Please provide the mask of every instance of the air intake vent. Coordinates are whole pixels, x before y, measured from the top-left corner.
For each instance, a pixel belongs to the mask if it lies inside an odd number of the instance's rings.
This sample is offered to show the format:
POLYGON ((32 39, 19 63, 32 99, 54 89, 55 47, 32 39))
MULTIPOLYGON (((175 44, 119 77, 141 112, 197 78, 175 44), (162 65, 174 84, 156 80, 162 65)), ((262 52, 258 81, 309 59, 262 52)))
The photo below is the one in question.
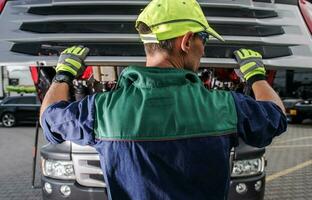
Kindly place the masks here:
MULTIPOLYGON (((78 42, 76 43, 22 43, 14 44, 12 51, 14 52, 27 54, 32 55, 53 55, 57 54, 61 51, 60 47, 63 47, 63 49, 70 46, 79 44, 84 45, 90 48, 89 56, 145 56, 144 48, 141 43, 88 43, 78 42)), ((293 55, 291 51, 287 46, 275 46, 254 44, 238 45, 233 45, 219 44, 221 45, 207 44, 205 50, 205 57, 214 58, 232 58, 233 52, 238 49, 245 47, 253 49, 262 53, 264 59, 270 58, 274 58, 293 55)))
POLYGON ((87 160, 87 163, 88 165, 100 168, 101 166, 100 165, 100 161, 98 160, 87 160))
POLYGON ((103 175, 95 174, 91 174, 90 177, 92 179, 100 181, 103 181, 104 179, 103 175))
POLYGON ((118 5, 70 5, 66 6, 57 6, 37 7, 33 7, 28 10, 28 13, 40 15, 126 15, 124 14, 131 15, 136 15, 146 6, 144 5, 139 5, 141 6, 133 5, 122 6, 118 5))
MULTIPOLYGON (((64 21, 60 22, 27 22, 22 24, 21 30, 26 31, 40 33, 118 33, 122 34, 123 33, 136 34, 135 23, 133 22, 125 22, 121 21, 117 22, 116 21, 112 22, 103 22, 91 21, 77 22, 64 21)), ((211 23, 211 25, 219 34, 223 35, 246 36, 256 36, 260 37, 276 35, 280 35, 284 33, 282 26, 271 26, 248 24, 215 24, 211 23)))
POLYGON ((135 28, 135 23, 133 22, 100 22, 92 21, 94 22, 89 21, 79 22, 68 22, 62 21, 64 22, 31 22, 23 23, 20 30, 39 33, 134 33, 136 34, 137 32, 135 28))
MULTIPOLYGON (((28 10, 28 13, 39 15, 126 15, 136 15, 141 12, 145 5, 129 5, 125 6, 117 5, 73 5, 69 6, 68 4, 63 6, 55 6, 37 7, 33 7, 28 10)), ((245 8, 238 7, 234 8, 220 7, 202 7, 203 11, 206 16, 231 17, 257 18, 264 18, 277 17, 277 12, 270 10, 265 10, 245 8)))
POLYGON ((72 158, 73 158, 75 172, 76 178, 77 181, 80 185, 90 187, 105 187, 106 185, 104 182, 103 173, 101 168, 100 167, 99 155, 95 154, 73 154, 72 158))
POLYGON ((262 2, 271 3, 273 1, 271 0, 252 0, 255 2, 262 2))

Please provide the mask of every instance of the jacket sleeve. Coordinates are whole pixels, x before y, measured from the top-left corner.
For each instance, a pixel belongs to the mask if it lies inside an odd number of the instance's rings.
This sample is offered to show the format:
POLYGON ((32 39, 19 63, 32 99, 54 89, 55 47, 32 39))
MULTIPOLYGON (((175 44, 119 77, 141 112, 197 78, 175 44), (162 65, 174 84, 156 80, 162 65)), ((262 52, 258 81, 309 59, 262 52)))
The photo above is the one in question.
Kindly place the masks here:
POLYGON ((287 119, 285 115, 279 107, 275 103, 268 101, 257 101, 248 96, 243 95, 239 93, 232 92, 236 108, 238 121, 237 128, 238 135, 243 139, 246 144, 257 147, 263 147, 269 145, 274 137, 277 136, 286 131, 287 127, 287 119))
POLYGON ((80 145, 96 145, 93 129, 95 112, 94 99, 95 101, 95 95, 91 96, 86 96, 83 100, 70 103, 71 102, 61 101, 51 105, 46 109, 42 115, 41 119, 41 123, 45 137, 49 142, 56 144, 64 142, 66 140, 72 141, 80 145))

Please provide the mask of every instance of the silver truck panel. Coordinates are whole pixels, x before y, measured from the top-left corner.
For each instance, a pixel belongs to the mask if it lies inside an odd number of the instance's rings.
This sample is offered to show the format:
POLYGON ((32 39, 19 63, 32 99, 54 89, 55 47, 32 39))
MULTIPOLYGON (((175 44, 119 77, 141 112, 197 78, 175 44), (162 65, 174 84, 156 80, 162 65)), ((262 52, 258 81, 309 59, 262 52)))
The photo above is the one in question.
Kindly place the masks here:
MULTIPOLYGON (((16 1, 8 1, 0 17, 0 24, 2 28, 0 34, 0 65, 36 65, 43 64, 51 67, 56 64, 57 58, 55 54, 61 50, 59 46, 63 48, 76 44, 83 44, 87 46, 96 43, 101 45, 96 48, 103 49, 108 45, 113 46, 119 42, 120 46, 110 52, 104 52, 97 54, 93 51, 86 61, 86 65, 116 65, 123 66, 136 64, 145 65, 143 48, 138 35, 133 30, 109 31, 99 31, 89 27, 91 23, 119 23, 125 25, 133 24, 138 15, 136 11, 145 6, 149 1, 117 1, 99 0, 95 1, 77 0, 73 1, 65 0, 18 0, 16 1), (67 25, 74 23, 79 23, 90 32, 69 31, 64 33, 67 25), (75 14, 75 10, 65 9, 75 7, 79 8, 91 6, 102 8, 93 12, 86 11, 75 14), (133 50, 127 50, 128 45, 133 45, 133 50), (63 32, 58 32, 60 27, 64 26, 63 32), (106 9, 107 13, 101 12, 106 9), (126 52, 125 56, 122 51, 126 52)), ((212 38, 207 46, 207 56, 202 59, 202 67, 237 67, 236 63, 229 52, 244 46, 260 51, 264 56, 264 63, 271 69, 312 68, 312 38, 297 6, 277 3, 256 2, 251 0, 198 0, 213 27, 219 28, 226 41, 225 45, 212 38), (236 30, 235 34, 227 32, 241 26, 242 30, 236 30), (220 56, 210 53, 218 49, 221 53, 220 56)))

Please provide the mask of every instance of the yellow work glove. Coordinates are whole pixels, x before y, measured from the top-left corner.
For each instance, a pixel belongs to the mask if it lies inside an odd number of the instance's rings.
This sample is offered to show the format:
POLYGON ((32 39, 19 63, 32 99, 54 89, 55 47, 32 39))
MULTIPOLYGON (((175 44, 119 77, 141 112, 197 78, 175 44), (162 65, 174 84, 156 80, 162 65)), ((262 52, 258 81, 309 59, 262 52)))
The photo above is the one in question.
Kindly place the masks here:
POLYGON ((255 81, 264 80, 265 80, 265 76, 266 72, 264 65, 262 61, 262 55, 259 53, 255 51, 248 49, 240 49, 233 52, 237 61, 240 67, 239 70, 235 70, 236 74, 241 78, 247 82, 247 84, 251 86, 255 81))
POLYGON ((86 47, 80 46, 75 46, 68 48, 63 51, 60 56, 56 67, 56 74, 63 73, 71 75, 72 75, 73 78, 81 76, 85 69, 84 62, 85 59, 89 51, 90 50, 86 47))

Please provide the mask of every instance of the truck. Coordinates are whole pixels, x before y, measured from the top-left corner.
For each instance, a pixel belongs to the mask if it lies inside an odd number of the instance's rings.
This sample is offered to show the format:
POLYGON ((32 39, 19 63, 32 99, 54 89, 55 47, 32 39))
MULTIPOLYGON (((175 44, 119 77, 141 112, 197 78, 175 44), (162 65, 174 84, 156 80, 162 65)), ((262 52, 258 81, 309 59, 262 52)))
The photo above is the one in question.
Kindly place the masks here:
POLYGON ((287 118, 290 123, 302 123, 306 119, 312 119, 312 100, 311 102, 312 94, 312 71, 300 70, 294 71, 288 71, 289 81, 288 79, 289 85, 289 91, 284 95, 283 102, 286 109, 287 118))
MULTIPOLYGON (((56 64, 59 53, 67 47, 79 44, 89 47, 91 51, 85 62, 89 66, 89 74, 85 74, 85 79, 75 80, 75 94, 73 98, 79 99, 81 96, 110 90, 114 85, 122 69, 129 65, 145 65, 145 59, 144 48, 134 27, 134 23, 140 11, 150 1, 144 0, 46 0, 21 0, 11 1, 1 0, 0 7, 0 62, 0 66, 24 65, 31 66, 32 76, 38 92, 38 96, 42 99, 50 84, 55 72, 53 68, 56 64)), ((212 38, 205 47, 205 55, 201 61, 201 67, 198 73, 207 89, 233 90, 251 95, 250 90, 235 74, 233 69, 238 67, 233 57, 232 52, 243 47, 255 50, 262 54, 264 63, 267 68, 267 81, 272 84, 277 70, 312 69, 312 0, 198 0, 212 27, 225 38, 225 44, 212 38)), ((66 142, 57 145, 47 144, 41 148, 42 195, 44 200, 69 199, 107 199, 106 186, 100 166, 99 157, 95 150, 91 147, 78 145, 70 142, 66 142)), ((229 195, 229 199, 233 200, 238 199, 263 199, 265 191, 266 164, 265 149, 248 146, 242 140, 237 139, 238 146, 232 149, 230 162, 231 166, 231 177, 229 195)))

